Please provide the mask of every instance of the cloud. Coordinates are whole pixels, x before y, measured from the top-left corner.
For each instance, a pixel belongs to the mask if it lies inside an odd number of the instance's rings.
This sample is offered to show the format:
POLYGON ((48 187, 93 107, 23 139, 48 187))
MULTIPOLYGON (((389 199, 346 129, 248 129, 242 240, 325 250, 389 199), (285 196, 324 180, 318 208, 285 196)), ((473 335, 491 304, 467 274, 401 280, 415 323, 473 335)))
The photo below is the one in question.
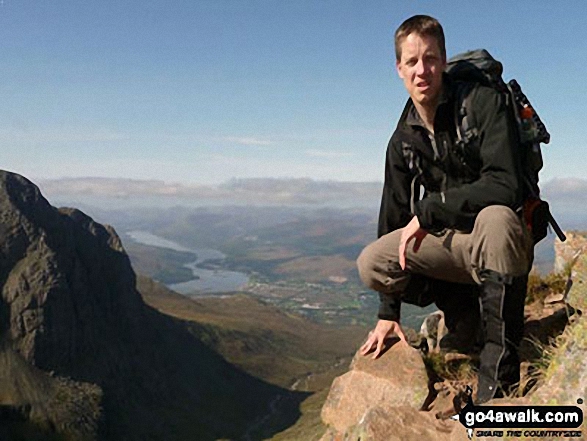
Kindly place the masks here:
POLYGON ((587 200, 587 179, 573 178, 557 178, 549 181, 544 184, 542 189, 542 193, 550 198, 561 199, 568 199, 577 201, 582 200, 587 200))
POLYGON ((547 191, 553 194, 573 194, 578 193, 583 194, 587 194, 587 179, 575 178, 557 178, 549 181, 544 184, 543 191, 547 191))
MULTIPOLYGON (((219 154, 201 155, 192 167, 192 176, 197 176, 197 182, 212 182, 216 183, 234 178, 252 178, 267 177, 284 179, 299 178, 309 178, 321 181, 333 180, 338 181, 368 182, 384 179, 384 161, 378 161, 374 164, 367 157, 357 156, 347 160, 332 161, 319 158, 311 158, 305 155, 299 157, 275 156, 271 157, 233 154, 229 155, 219 154), (197 167, 198 172, 194 174, 194 167, 197 167)), ((186 178, 182 178, 184 182, 189 180, 186 178)))
POLYGON ((306 178, 294 179, 264 178, 242 179, 233 179, 219 185, 190 185, 153 180, 146 180, 81 177, 83 178, 49 179, 39 181, 39 187, 48 197, 73 197, 96 196, 120 198, 152 197, 167 198, 171 197, 194 201, 224 203, 283 204, 326 204, 371 205, 376 204, 380 196, 381 184, 377 182, 356 182, 318 181, 306 178))
POLYGON ((251 137, 225 137, 221 140, 227 142, 250 146, 268 146, 273 144, 270 140, 262 139, 251 137))
POLYGON ((583 229, 587 228, 587 189, 587 180, 579 178, 556 178, 541 185, 541 197, 547 201, 550 205, 552 214, 559 223, 563 230, 576 229, 583 229))
POLYGON ((126 141, 131 138, 127 135, 107 130, 96 130, 70 129, 72 130, 54 131, 36 131, 20 130, 0 131, 0 142, 13 143, 23 142, 44 143, 57 143, 80 142, 109 142, 126 141))
POLYGON ((315 150, 306 150, 305 152, 308 156, 312 157, 325 158, 335 158, 350 157, 356 154, 349 152, 341 152, 330 150, 315 150))
POLYGON ((203 186, 187 186, 182 184, 172 183, 168 183, 158 180, 148 180, 90 177, 81 177, 79 178, 47 179, 39 181, 39 187, 48 194, 55 195, 88 195, 118 197, 147 196, 184 196, 197 195, 205 197, 211 188, 203 186))
MULTIPOLYGON (((96 196, 122 198, 132 198, 151 197, 215 203, 290 204, 320 204, 377 205, 381 196, 382 183, 377 181, 371 182, 355 182, 284 177, 264 178, 232 178, 220 184, 202 185, 170 182, 162 180, 82 177, 74 178, 43 179, 38 181, 40 189, 49 196, 72 197, 96 196)), ((585 207, 587 203, 587 180, 574 178, 562 179, 558 178, 542 184, 542 196, 551 204, 554 214, 562 219, 587 219, 585 207)))

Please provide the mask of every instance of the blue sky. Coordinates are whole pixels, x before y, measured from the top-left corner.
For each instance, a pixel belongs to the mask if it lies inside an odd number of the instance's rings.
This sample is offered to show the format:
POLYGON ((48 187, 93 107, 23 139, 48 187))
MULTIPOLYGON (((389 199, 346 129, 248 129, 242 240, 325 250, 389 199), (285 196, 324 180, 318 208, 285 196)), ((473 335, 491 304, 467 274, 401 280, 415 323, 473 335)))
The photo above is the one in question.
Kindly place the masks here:
POLYGON ((587 139, 587 28, 584 24, 587 8, 585 2, 509 1, 426 1, 266 0, 138 1, 0 0, 0 134, 1 167, 34 179, 90 176, 159 180, 196 184, 218 183, 233 177, 305 177, 349 181, 382 181, 385 147, 407 96, 394 70, 392 36, 396 27, 412 14, 425 13, 437 17, 445 27, 448 55, 483 46, 504 63, 506 79, 517 78, 552 134, 552 143, 544 148, 545 166, 541 179, 582 177, 587 164, 584 146, 587 139))

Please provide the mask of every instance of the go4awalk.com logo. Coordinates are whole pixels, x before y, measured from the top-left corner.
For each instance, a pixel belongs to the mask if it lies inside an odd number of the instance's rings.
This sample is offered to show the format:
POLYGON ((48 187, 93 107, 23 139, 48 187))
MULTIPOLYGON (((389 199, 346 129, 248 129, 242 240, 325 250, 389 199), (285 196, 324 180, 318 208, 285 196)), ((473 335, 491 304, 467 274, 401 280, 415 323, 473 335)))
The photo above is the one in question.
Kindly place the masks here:
MULTIPOLYGON (((567 438, 582 438, 581 426, 583 422, 583 414, 582 409, 576 406, 511 406, 507 405, 497 406, 477 406, 473 403, 470 391, 467 404, 453 419, 460 421, 467 430, 469 439, 472 439, 473 432, 478 437, 498 437, 562 439, 567 438)), ((582 404, 583 400, 578 400, 578 404, 582 404)))

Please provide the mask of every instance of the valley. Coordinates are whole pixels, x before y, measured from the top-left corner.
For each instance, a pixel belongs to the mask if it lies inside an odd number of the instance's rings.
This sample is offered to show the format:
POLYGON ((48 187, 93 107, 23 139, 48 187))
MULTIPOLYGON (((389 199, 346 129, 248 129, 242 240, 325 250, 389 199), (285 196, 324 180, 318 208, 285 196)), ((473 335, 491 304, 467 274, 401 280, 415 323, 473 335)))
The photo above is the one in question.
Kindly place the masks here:
MULTIPOLYGON (((355 260, 364 246, 374 239, 375 221, 366 210, 310 208, 299 209, 294 213, 290 207, 209 207, 190 210, 178 209, 178 217, 169 216, 169 209, 151 212, 151 220, 140 219, 126 213, 123 222, 117 223, 116 213, 109 214, 118 231, 134 232, 135 238, 128 234, 121 234, 124 244, 138 272, 153 278, 173 289, 194 298, 205 296, 228 296, 238 292, 247 294, 284 310, 296 313, 319 322, 329 324, 371 326, 374 322, 379 301, 377 295, 363 286, 356 271, 355 260), (208 254, 212 250, 222 257, 199 258, 196 269, 184 254, 189 249, 191 262, 199 249, 204 248, 208 254), (137 242, 136 229, 139 225, 152 241, 137 242), (204 278, 191 283, 185 275, 190 272, 186 266, 204 278), (146 260, 145 256, 160 263, 149 267, 136 265, 146 260), (214 282, 206 282, 205 277, 212 275, 214 282), (222 231, 217 227, 222 223, 222 231)), ((430 310, 404 305, 404 326, 419 328, 422 319, 430 310)))
MULTIPOLYGON (((332 380, 346 371, 353 356, 376 320, 378 296, 362 286, 355 268, 355 259, 365 245, 375 238, 376 221, 366 210, 354 209, 271 207, 242 207, 203 207, 188 209, 184 207, 118 212, 100 212, 97 216, 116 227, 138 277, 137 287, 146 303, 160 312, 180 321, 187 331, 230 363, 252 376, 282 388, 283 392, 273 396, 263 416, 249 422, 244 439, 272 439, 278 441, 319 438, 324 431, 320 417, 320 411, 332 380), (292 412, 299 416, 292 421, 292 412)), ((423 319, 435 307, 421 308, 403 305, 403 327, 418 329, 423 319)), ((548 243, 540 260, 550 266, 548 243)))

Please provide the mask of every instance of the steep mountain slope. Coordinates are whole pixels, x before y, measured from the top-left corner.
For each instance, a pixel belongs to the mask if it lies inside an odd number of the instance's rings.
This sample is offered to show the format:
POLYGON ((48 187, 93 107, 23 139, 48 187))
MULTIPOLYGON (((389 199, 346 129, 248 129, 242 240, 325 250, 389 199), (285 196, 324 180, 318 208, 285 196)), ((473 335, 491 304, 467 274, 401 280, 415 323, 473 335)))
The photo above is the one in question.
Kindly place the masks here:
POLYGON ((320 419, 320 410, 333 379, 347 369, 353 354, 367 333, 367 329, 357 326, 335 326, 316 323, 295 314, 286 313, 275 307, 252 297, 240 294, 220 297, 190 298, 175 293, 147 277, 138 276, 137 287, 148 304, 170 315, 184 320, 189 330, 231 362, 242 368, 249 373, 277 385, 294 390, 306 392, 304 402, 287 402, 287 395, 283 396, 270 418, 258 422, 259 433, 269 438, 276 432, 274 439, 294 440, 317 439, 325 430, 320 419), (290 412, 300 416, 294 425, 290 424, 286 431, 281 431, 287 421, 291 421, 290 412))
POLYGON ((186 325, 190 331, 232 363, 236 364, 255 376, 284 387, 291 386, 297 379, 308 374, 328 370, 344 361, 348 363, 367 332, 366 328, 355 326, 335 326, 316 323, 296 314, 287 313, 269 304, 249 296, 240 294, 219 297, 189 298, 174 292, 144 276, 137 276, 137 287, 148 304, 165 313, 186 321, 186 325))
MULTIPOLYGON (((289 402, 296 403, 296 394, 258 380, 229 364, 186 329, 181 321, 165 315, 145 305, 135 287, 135 276, 119 239, 112 227, 99 225, 76 209, 55 209, 43 197, 36 186, 21 176, 0 171, 0 423, 5 437, 24 438, 31 433, 39 439, 95 439, 118 440, 239 438, 250 426, 250 422, 264 414, 275 396, 294 395, 289 402)), ((284 428, 293 421, 283 421, 284 428)))

